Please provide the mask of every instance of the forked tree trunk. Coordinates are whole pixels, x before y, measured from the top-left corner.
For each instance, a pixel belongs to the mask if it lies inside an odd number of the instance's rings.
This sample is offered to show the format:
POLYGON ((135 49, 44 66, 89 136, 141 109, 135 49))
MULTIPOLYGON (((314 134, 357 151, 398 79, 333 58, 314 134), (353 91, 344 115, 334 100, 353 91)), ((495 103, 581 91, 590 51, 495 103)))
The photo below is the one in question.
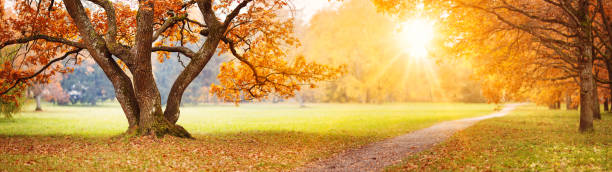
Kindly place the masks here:
POLYGON ((152 0, 143 0, 138 10, 137 21, 137 25, 135 51, 135 66, 133 72, 132 70, 133 75, 136 99, 137 99, 140 110, 140 116, 138 134, 141 135, 152 135, 160 137, 167 134, 180 137, 186 137, 190 138, 191 136, 185 129, 167 120, 164 116, 161 106, 161 97, 155 82, 152 70, 152 64, 151 60, 153 27, 153 10, 154 8, 152 0))
POLYGON ((208 63, 214 54, 227 28, 220 22, 219 22, 214 14, 211 3, 197 3, 200 11, 203 15, 203 20, 207 23, 208 34, 207 38, 199 52, 201 52, 197 58, 193 58, 181 73, 180 73, 172 87, 169 94, 166 107, 164 114, 165 118, 172 124, 176 123, 180 115, 180 106, 183 93, 188 86, 198 75, 208 63))
POLYGON ((130 136, 136 136, 153 135, 157 136, 170 135, 181 137, 191 138, 191 135, 182 127, 170 122, 164 118, 161 108, 161 99, 152 74, 151 59, 152 27, 153 7, 150 1, 140 2, 151 6, 145 7, 139 7, 137 18, 139 27, 136 36, 136 44, 134 48, 131 52, 124 52, 125 58, 134 58, 133 60, 125 62, 134 76, 134 85, 127 75, 114 60, 110 51, 116 51, 112 45, 106 45, 106 40, 101 36, 97 34, 90 21, 80 0, 65 0, 65 5, 67 10, 81 34, 89 53, 105 73, 115 88, 115 92, 128 121, 129 126, 126 134, 130 136))

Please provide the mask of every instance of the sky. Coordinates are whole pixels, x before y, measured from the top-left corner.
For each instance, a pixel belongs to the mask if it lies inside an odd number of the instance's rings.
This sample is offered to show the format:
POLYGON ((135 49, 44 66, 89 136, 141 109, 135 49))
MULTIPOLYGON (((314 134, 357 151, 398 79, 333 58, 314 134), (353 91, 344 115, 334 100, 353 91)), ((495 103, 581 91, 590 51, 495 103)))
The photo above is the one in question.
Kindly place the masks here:
POLYGON ((304 21, 309 21, 312 17, 315 14, 320 10, 326 8, 334 8, 336 7, 341 3, 337 2, 329 2, 329 0, 294 0, 293 2, 295 7, 296 13, 296 18, 300 18, 304 21))
MULTIPOLYGON (((293 0, 293 5, 296 11, 296 17, 301 19, 306 22, 310 20, 314 14, 316 14, 319 10, 330 7, 333 8, 339 6, 340 2, 329 2, 329 0, 293 0)), ((5 8, 9 9, 13 8, 14 3, 15 2, 10 0, 5 2, 5 8)))

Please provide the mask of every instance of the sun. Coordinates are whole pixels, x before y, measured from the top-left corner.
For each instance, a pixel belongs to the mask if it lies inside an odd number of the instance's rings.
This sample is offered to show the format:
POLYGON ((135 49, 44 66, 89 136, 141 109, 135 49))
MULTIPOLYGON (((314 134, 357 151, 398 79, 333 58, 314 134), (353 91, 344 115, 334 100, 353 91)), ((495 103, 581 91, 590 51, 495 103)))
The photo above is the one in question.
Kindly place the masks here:
POLYGON ((411 19, 401 25, 400 37, 405 53, 408 53, 412 58, 421 59, 427 58, 429 54, 428 49, 434 37, 434 27, 433 29, 434 22, 426 19, 417 18, 415 19, 411 19))

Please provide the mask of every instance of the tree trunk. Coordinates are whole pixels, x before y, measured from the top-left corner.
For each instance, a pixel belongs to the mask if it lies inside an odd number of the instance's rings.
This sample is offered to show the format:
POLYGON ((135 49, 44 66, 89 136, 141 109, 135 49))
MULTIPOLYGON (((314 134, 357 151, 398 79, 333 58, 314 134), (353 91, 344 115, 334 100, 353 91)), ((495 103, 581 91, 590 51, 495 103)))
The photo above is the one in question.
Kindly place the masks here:
POLYGON ((566 110, 572 110, 572 104, 571 95, 570 93, 566 93, 565 103, 566 105, 566 110))
POLYGON ((182 72, 180 73, 172 87, 169 94, 165 111, 164 110, 164 115, 167 120, 173 124, 177 122, 180 115, 180 110, 179 110, 183 93, 188 86, 204 68, 215 53, 219 43, 224 35, 226 29, 221 22, 219 22, 214 14, 211 3, 197 3, 199 8, 208 27, 209 34, 204 44, 199 51, 201 55, 192 59, 182 72))
POLYGON ((592 98, 593 100, 592 109, 593 107, 593 118, 598 120, 601 119, 601 111, 599 102, 599 98, 598 94, 597 85, 596 81, 593 78, 593 86, 594 86, 592 98))
POLYGON ((179 137, 191 138, 191 135, 182 127, 168 121, 164 116, 161 106, 161 97, 155 82, 152 70, 152 64, 151 60, 153 29, 153 15, 154 6, 152 0, 143 0, 139 2, 139 6, 137 14, 137 20, 136 43, 134 47, 135 49, 135 64, 133 72, 132 70, 135 90, 135 95, 138 102, 138 106, 140 110, 140 116, 138 134, 141 135, 150 135, 160 137, 167 134, 179 137))
POLYGON ((42 111, 41 100, 42 94, 37 94, 35 97, 36 102, 36 106, 35 111, 42 111))
MULTIPOLYGON (((612 56, 612 52, 608 50, 609 51, 605 51, 609 54, 608 57, 604 58, 604 61, 606 65, 606 67, 608 74, 608 81, 612 81, 612 62, 610 61, 612 56)), ((612 106, 612 102, 609 101, 612 99, 612 84, 608 84, 610 87, 608 94, 609 94, 608 98, 606 98, 606 102, 612 106)), ((605 111, 611 111, 610 107, 606 104, 604 108, 608 110, 605 111)))
POLYGON ((80 0, 64 0, 66 9, 73 20, 83 38, 84 42, 86 42, 86 47, 89 53, 104 72, 113 85, 116 95, 116 97, 121 106, 128 121, 129 126, 126 133, 135 133, 138 127, 139 119, 139 108, 134 93, 132 83, 130 79, 113 59, 104 42, 104 39, 100 36, 96 34, 90 34, 92 33, 96 33, 83 7, 80 0))
POLYGON ((609 110, 609 105, 608 107, 609 101, 610 100, 606 97, 605 99, 604 97, 604 111, 608 112, 609 110))
POLYGON ((123 46, 116 42, 116 23, 114 9, 110 1, 98 1, 94 2, 103 7, 107 13, 108 21, 108 30, 103 37, 95 30, 80 0, 64 0, 65 6, 74 23, 77 27, 82 38, 86 49, 96 62, 100 66, 115 88, 116 96, 121 105, 129 124, 126 134, 139 136, 152 135, 159 137, 166 135, 191 138, 190 134, 182 127, 175 124, 179 116, 179 109, 181 102, 181 98, 187 86, 193 81, 206 65, 215 52, 219 43, 225 35, 228 23, 221 23, 215 15, 212 5, 212 1, 198 1, 197 3, 205 21, 209 32, 206 41, 174 83, 169 96, 166 111, 162 113, 161 102, 161 97, 156 85, 152 70, 151 58, 153 38, 153 25, 154 9, 153 0, 139 0, 136 18, 137 22, 134 47, 123 46), (133 76, 133 79, 127 76, 126 72, 121 69, 114 58, 118 58, 123 61, 133 76))
POLYGON ((590 3, 586 0, 582 0, 578 2, 577 18, 579 22, 577 23, 576 33, 578 34, 577 39, 579 46, 580 56, 578 60, 579 65, 580 85, 580 122, 579 129, 581 132, 594 131, 593 123, 595 98, 596 87, 593 74, 593 46, 592 23, 590 20, 590 3))
POLYGON ((204 49, 205 53, 201 56, 193 59, 192 60, 179 75, 171 88, 167 101, 166 108, 164 112, 164 115, 167 120, 173 124, 177 122, 180 115, 180 107, 182 96, 185 90, 193 80, 194 80, 207 64, 214 54, 220 40, 218 38, 210 37, 205 41, 204 49))
POLYGON ((585 63, 581 65, 582 69, 580 71, 580 121, 579 130, 582 132, 589 131, 593 130, 593 98, 592 100, 593 94, 593 79, 591 71, 592 71, 592 62, 582 62, 585 63))

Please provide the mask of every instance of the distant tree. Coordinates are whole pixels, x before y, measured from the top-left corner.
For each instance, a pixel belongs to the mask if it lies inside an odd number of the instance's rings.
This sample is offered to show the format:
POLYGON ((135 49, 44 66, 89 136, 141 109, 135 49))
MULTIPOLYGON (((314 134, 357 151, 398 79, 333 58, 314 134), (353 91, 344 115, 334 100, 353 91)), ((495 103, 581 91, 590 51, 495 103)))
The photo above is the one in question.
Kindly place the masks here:
MULTIPOLYGON (((348 102, 371 103, 414 101, 447 101, 480 102, 486 101, 482 95, 480 89, 479 82, 469 78, 472 72, 468 63, 453 60, 448 58, 448 54, 436 53, 437 49, 432 49, 427 57, 420 59, 411 56, 411 51, 403 41, 417 38, 410 38, 403 35, 401 30, 409 30, 410 21, 398 20, 391 16, 378 12, 375 5, 369 0, 344 0, 342 5, 335 9, 327 9, 315 14, 300 36, 304 46, 302 50, 305 55, 310 58, 332 64, 347 64, 347 73, 336 81, 328 82, 315 89, 309 89, 304 95, 313 94, 319 101, 328 102, 348 102)), ((437 18, 423 15, 422 19, 438 20, 437 18)), ((436 42, 438 38, 434 38, 432 45, 437 46, 436 42)), ((405 10, 409 11, 417 10, 412 7, 405 10)), ((434 31, 439 30, 434 26, 434 31)))
POLYGON ((105 75, 101 68, 95 65, 91 64, 83 64, 83 65, 75 67, 73 73, 65 74, 61 82, 62 89, 68 93, 70 102, 73 104, 78 103, 96 105, 97 102, 115 98, 115 92, 112 84, 105 75))
POLYGON ((71 102, 70 101, 69 95, 65 92, 61 85, 60 81, 56 81, 46 84, 45 91, 44 89, 43 97, 46 101, 54 103, 58 105, 67 105, 71 102))
MULTIPOLYGON (((188 87, 183 95, 181 102, 194 104, 198 103, 201 95, 209 95, 211 89, 207 89, 207 92, 203 92, 202 88, 205 87, 209 88, 210 85, 214 83, 219 84, 217 78, 220 70, 217 70, 222 62, 227 60, 227 57, 219 56, 213 58, 188 87)), ((158 62, 154 62, 154 73, 161 96, 162 104, 166 104, 173 83, 185 66, 182 65, 189 63, 190 59, 187 58, 176 59, 160 59, 158 62)), ((170 56, 176 56, 174 54, 170 56)))
POLYGON ((43 109, 42 110, 41 100, 43 95, 43 91, 45 88, 46 87, 42 84, 36 84, 31 87, 30 87, 32 91, 34 99, 35 99, 36 104, 35 111, 42 111, 43 109))

